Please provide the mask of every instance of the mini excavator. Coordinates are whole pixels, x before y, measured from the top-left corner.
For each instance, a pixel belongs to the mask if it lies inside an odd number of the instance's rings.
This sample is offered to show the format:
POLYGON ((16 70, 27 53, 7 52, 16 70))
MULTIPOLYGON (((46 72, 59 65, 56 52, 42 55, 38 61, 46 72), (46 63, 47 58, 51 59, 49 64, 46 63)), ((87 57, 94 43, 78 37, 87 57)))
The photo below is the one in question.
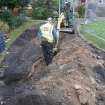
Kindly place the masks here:
POLYGON ((73 6, 73 0, 59 0, 59 15, 58 20, 57 27, 60 32, 65 32, 73 34, 75 33, 74 24, 74 6, 73 8, 74 4, 73 6))

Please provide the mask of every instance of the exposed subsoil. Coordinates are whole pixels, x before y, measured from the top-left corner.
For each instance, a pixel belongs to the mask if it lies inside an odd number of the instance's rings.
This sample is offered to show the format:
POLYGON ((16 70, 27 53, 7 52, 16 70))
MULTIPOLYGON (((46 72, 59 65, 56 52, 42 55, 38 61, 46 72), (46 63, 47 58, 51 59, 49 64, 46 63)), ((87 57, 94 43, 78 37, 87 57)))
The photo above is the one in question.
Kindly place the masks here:
MULTIPOLYGON (((89 44, 82 39, 77 35, 65 34, 65 36, 60 45, 60 52, 54 57, 53 62, 47 68, 43 62, 43 58, 39 58, 42 60, 40 62, 36 63, 34 63, 38 61, 34 59, 31 63, 27 63, 29 68, 28 71, 32 73, 29 75, 24 75, 27 77, 21 78, 18 82, 14 82, 10 84, 6 85, 2 83, 2 80, 0 83, 1 84, 0 89, 0 105, 105 105, 105 53, 102 51, 89 44)), ((20 41, 15 41, 14 43, 9 50, 17 51, 17 52, 20 56, 17 57, 19 62, 20 58, 18 58, 23 56, 23 52, 25 54, 27 48, 29 48, 30 48, 28 44, 27 43, 27 47, 23 50, 22 49, 22 45, 25 46, 22 44, 18 42, 20 41), (14 47, 12 46, 17 45, 14 47)), ((35 46, 39 44, 37 38, 33 38, 36 36, 31 35, 31 38, 30 35, 31 34, 36 32, 36 30, 29 30, 24 33, 23 34, 24 38, 29 39, 30 45, 35 45, 35 46)), ((14 64, 11 59, 10 59, 12 63, 14 68, 13 70, 15 69, 19 70, 19 66, 27 61, 30 61, 34 58, 30 55, 33 54, 34 56, 34 53, 30 53, 30 51, 27 51, 26 55, 24 55, 24 60, 19 63, 15 62, 14 64), (29 54, 28 58, 27 54, 29 54), (18 69, 17 68, 17 67, 14 66, 18 66, 18 69)), ((10 56, 12 54, 8 55, 3 62, 3 65, 7 60, 8 56, 10 56)), ((9 68, 11 68, 11 65, 9 65, 9 68)), ((34 46, 30 49, 31 50, 32 50, 34 46)), ((14 59, 16 60, 16 55, 14 59)), ((26 44, 25 40, 22 42, 25 42, 26 44)), ((28 66, 23 65, 26 67, 28 66)), ((9 70, 4 70, 7 71, 9 70)))

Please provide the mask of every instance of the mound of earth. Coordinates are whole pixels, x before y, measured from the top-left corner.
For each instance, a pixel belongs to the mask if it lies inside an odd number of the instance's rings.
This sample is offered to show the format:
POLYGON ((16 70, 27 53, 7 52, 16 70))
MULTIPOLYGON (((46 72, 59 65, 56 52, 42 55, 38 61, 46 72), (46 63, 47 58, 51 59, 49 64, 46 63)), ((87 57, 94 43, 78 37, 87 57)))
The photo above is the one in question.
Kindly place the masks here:
POLYGON ((36 39, 37 31, 32 29, 33 30, 27 30, 14 41, 14 43, 13 43, 8 51, 9 53, 4 59, 1 64, 2 66, 3 64, 3 66, 2 70, 4 75, 3 74, 3 78, 4 78, 6 83, 15 82, 13 81, 21 80, 23 78, 27 77, 31 71, 33 63, 37 61, 42 59, 42 53, 40 45, 36 39))
MULTIPOLYGON (((47 67, 43 64, 43 62, 36 64, 36 60, 32 60, 34 57, 36 53, 29 53, 34 55, 32 56, 33 55, 28 56, 28 50, 29 52, 34 48, 29 45, 30 50, 26 49, 25 51, 25 49, 18 55, 24 55, 25 60, 21 62, 23 63, 24 62, 25 70, 29 69, 32 75, 28 78, 24 80, 20 80, 20 82, 8 85, 1 85, 0 88, 0 99, 1 105, 105 105, 105 57, 105 53, 102 51, 89 44, 82 39, 77 35, 75 35, 65 34, 65 36, 60 45, 60 52, 54 57, 53 61, 54 62, 47 67), (32 65, 25 66, 26 64, 27 65, 28 60, 32 65)), ((18 68, 17 70, 24 70, 19 68, 21 68, 21 63, 17 63, 18 65, 11 67, 18 68)), ((18 59, 23 58, 23 56, 18 56, 18 59)), ((20 49, 21 45, 16 48, 20 49)), ((15 62, 13 58, 11 61, 12 63, 12 60, 15 62)), ((7 58, 9 58, 9 54, 7 58)), ((13 65, 15 64, 13 63, 14 64, 10 63, 13 65)))

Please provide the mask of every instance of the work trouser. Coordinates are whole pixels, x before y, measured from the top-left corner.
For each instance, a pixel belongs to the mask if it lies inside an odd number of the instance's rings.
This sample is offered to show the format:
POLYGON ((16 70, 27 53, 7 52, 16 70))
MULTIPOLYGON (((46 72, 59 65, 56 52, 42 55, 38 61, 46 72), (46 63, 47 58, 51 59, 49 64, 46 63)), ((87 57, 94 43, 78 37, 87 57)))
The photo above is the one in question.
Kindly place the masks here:
POLYGON ((43 53, 44 59, 46 63, 46 65, 50 65, 48 64, 52 63, 53 55, 53 43, 46 42, 42 42, 41 44, 43 53))

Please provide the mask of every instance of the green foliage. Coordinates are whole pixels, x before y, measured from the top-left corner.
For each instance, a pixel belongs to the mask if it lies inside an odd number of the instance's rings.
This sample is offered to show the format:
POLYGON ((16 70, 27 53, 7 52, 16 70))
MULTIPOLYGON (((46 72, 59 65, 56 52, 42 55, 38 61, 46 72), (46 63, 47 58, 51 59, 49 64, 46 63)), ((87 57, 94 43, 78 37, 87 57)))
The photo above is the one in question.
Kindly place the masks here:
POLYGON ((27 5, 30 1, 31 0, 0 0, 0 7, 6 6, 11 9, 12 9, 16 6, 19 5, 23 7, 27 5))
POLYGON ((39 1, 35 1, 33 5, 33 10, 32 15, 34 19, 45 19, 50 16, 54 16, 53 15, 54 12, 57 8, 56 4, 57 6, 57 1, 55 0, 43 0, 45 1, 41 0, 37 0, 39 1))
POLYGON ((52 12, 47 9, 48 8, 39 7, 34 9, 33 8, 33 12, 32 15, 34 19, 46 19, 47 17, 52 15, 52 12))
POLYGON ((17 0, 18 5, 19 5, 23 7, 27 5, 30 1, 31 0, 17 0))
POLYGON ((8 6, 6 7, 13 9, 17 4, 17 0, 0 0, 0 7, 4 6, 8 6))
POLYGON ((13 16, 13 15, 11 11, 7 10, 6 10, 0 14, 0 20, 8 24, 11 29, 13 29, 17 27, 18 27, 23 24, 25 20, 24 17, 25 16, 17 16, 19 17, 13 16))
POLYGON ((15 27, 18 27, 24 24, 26 21, 25 17, 22 15, 15 17, 15 21, 16 21, 15 27))
POLYGON ((84 17, 85 13, 85 7, 86 6, 82 5, 78 8, 78 11, 79 17, 84 17))
POLYGON ((13 16, 11 11, 7 10, 3 11, 0 15, 0 20, 6 23, 12 28, 14 24, 14 16, 13 16))
POLYGON ((33 6, 33 8, 42 7, 44 7, 44 3, 45 5, 44 0, 36 0, 38 1, 34 1, 33 6))
POLYGON ((12 28, 13 29, 18 27, 22 25, 22 23, 23 25, 25 21, 24 17, 19 16, 15 17, 15 15, 12 19, 11 17, 11 21, 8 22, 8 23, 11 29, 12 28))
POLYGON ((0 15, 0 20, 6 22, 7 24, 10 20, 11 22, 11 20, 13 17, 12 12, 8 10, 4 10, 0 15))

